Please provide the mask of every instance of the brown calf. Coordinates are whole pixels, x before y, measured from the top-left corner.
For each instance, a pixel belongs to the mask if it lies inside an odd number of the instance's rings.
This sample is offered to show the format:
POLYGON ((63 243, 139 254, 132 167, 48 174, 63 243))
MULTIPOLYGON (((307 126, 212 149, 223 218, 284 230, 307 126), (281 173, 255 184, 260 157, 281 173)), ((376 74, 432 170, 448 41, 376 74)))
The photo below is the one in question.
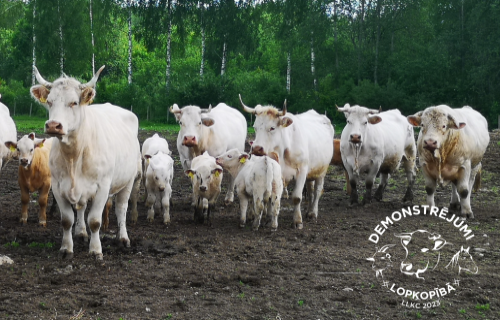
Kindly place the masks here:
POLYGON ((52 139, 35 139, 35 134, 31 133, 22 137, 17 143, 9 141, 4 144, 13 151, 17 151, 19 158, 19 175, 18 180, 21 193, 21 201, 22 205, 20 222, 24 225, 27 224, 29 200, 30 200, 30 192, 38 192, 39 196, 38 201, 40 206, 39 215, 39 225, 46 227, 46 211, 49 191, 51 186, 51 175, 49 167, 49 155, 52 144, 52 139))
MULTIPOLYGON (((334 139, 334 152, 333 157, 330 164, 344 168, 344 167, 341 156, 340 145, 340 139, 334 139)), ((344 169, 346 182, 346 190, 348 195, 352 194, 351 193, 351 186, 349 182, 348 172, 344 169)))

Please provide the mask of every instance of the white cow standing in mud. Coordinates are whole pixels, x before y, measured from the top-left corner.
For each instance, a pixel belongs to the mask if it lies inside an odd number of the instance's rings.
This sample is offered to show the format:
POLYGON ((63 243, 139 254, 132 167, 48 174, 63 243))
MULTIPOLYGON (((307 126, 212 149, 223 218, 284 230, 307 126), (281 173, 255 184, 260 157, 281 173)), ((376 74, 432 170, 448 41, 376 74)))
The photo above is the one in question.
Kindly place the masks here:
POLYGON ((420 163, 425 179, 427 198, 427 203, 430 207, 435 205, 434 196, 437 185, 443 186, 452 181, 452 191, 449 209, 461 209, 461 214, 470 218, 474 218, 470 203, 470 196, 473 188, 478 189, 480 184, 481 162, 490 140, 487 121, 481 114, 468 106, 458 109, 453 109, 445 105, 434 106, 407 117, 410 124, 421 127, 417 144, 420 163))
POLYGON ((132 193, 132 220, 137 221, 137 195, 142 174, 140 148, 138 138, 138 118, 131 112, 120 107, 109 104, 91 104, 95 95, 95 85, 103 65, 89 83, 82 84, 75 79, 64 76, 51 83, 43 79, 35 67, 35 74, 39 84, 31 87, 30 94, 48 110, 50 119, 45 122, 45 133, 55 137, 49 158, 53 193, 60 208, 63 236, 60 254, 71 259, 73 255, 73 241, 71 232, 74 221, 73 205, 77 210, 78 219, 75 228, 75 235, 88 239, 84 217, 88 201, 93 201, 88 215, 88 222, 91 232, 89 251, 99 259, 103 258, 99 231, 101 227, 103 210, 109 197, 116 195, 115 206, 119 230, 117 238, 127 246, 131 246, 126 227, 126 213, 129 199, 132 193))

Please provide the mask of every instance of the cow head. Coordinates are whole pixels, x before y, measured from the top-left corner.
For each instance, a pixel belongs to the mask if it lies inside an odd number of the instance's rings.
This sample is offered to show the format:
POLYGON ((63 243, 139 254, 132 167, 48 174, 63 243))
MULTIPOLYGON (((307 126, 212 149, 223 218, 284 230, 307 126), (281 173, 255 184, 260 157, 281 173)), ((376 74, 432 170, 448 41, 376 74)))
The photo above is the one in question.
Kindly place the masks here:
POLYGON ((387 244, 389 245, 385 245, 376 251, 372 257, 368 258, 367 259, 367 260, 372 262, 372 267, 376 272, 376 277, 380 276, 379 275, 383 277, 383 276, 382 272, 386 269, 392 267, 391 254, 387 252, 390 247, 394 247, 396 245, 394 244, 387 244))
POLYGON ((215 158, 209 156, 207 152, 193 159, 193 163, 197 158, 202 159, 203 162, 194 169, 193 168, 185 171, 185 174, 190 178, 192 182, 193 190, 199 193, 203 196, 205 192, 209 191, 209 187, 216 178, 220 182, 222 179, 223 168, 219 165, 215 163, 215 158))
POLYGON ((175 115, 176 119, 180 126, 180 130, 179 135, 182 139, 182 145, 188 147, 192 147, 197 146, 202 136, 202 126, 210 127, 215 123, 214 119, 204 114, 210 113, 211 109, 211 104, 209 108, 204 110, 196 106, 187 106, 181 109, 177 106, 179 105, 175 104, 168 110, 175 115))
POLYGON ((64 76, 59 78, 52 83, 48 82, 41 76, 36 67, 34 67, 35 75, 39 84, 31 87, 30 91, 33 98, 42 104, 49 111, 49 119, 45 124, 45 133, 59 138, 65 140, 71 133, 79 128, 83 118, 84 106, 92 103, 96 93, 94 87, 101 72, 105 66, 102 66, 88 83, 82 84, 75 79, 64 76))
POLYGON ((221 155, 216 158, 216 163, 222 167, 230 172, 232 176, 237 176, 238 168, 248 160, 249 156, 248 154, 240 152, 237 148, 228 150, 228 151, 221 155))
POLYGON ((144 156, 149 163, 148 169, 147 170, 151 172, 155 188, 161 192, 165 190, 166 186, 169 181, 173 167, 173 162, 172 158, 163 152, 160 151, 153 156, 147 155, 144 156))
POLYGON ((255 128, 255 139, 251 146, 251 153, 260 156, 262 156, 274 151, 275 148, 281 144, 282 135, 282 131, 293 124, 293 120, 289 117, 286 116, 287 109, 286 108, 286 99, 284 103, 283 110, 281 111, 272 106, 264 106, 258 105, 254 108, 251 108, 245 105, 242 100, 241 95, 239 95, 241 105, 244 111, 255 115, 254 130, 255 128))
POLYGON ((420 275, 426 272, 431 265, 433 269, 437 267, 440 257, 440 251, 447 243, 445 239, 442 239, 440 235, 423 230, 418 230, 410 233, 405 233, 395 234, 395 237, 400 238, 403 246, 406 252, 406 258, 401 263, 400 268, 401 272, 407 275, 414 275, 420 279, 425 279, 420 275))
POLYGON ((348 104, 345 104, 343 108, 337 107, 338 111, 343 112, 347 120, 347 123, 344 129, 348 137, 350 143, 356 145, 361 145, 366 139, 366 132, 368 125, 374 125, 382 121, 381 117, 377 115, 380 111, 363 107, 357 105, 352 107, 348 104))
POLYGON ((432 153, 436 150, 440 149, 442 144, 450 130, 460 130, 466 126, 466 122, 462 120, 458 121, 454 114, 452 109, 444 105, 434 107, 430 107, 411 116, 407 117, 409 123, 415 126, 421 127, 421 134, 422 147, 432 153))
POLYGON ((6 147, 10 149, 13 153, 17 153, 19 160, 20 165, 27 169, 31 164, 33 157, 35 148, 39 147, 43 147, 43 143, 45 142, 45 138, 41 139, 35 138, 35 133, 32 132, 28 135, 24 135, 17 143, 9 141, 5 143, 6 147))

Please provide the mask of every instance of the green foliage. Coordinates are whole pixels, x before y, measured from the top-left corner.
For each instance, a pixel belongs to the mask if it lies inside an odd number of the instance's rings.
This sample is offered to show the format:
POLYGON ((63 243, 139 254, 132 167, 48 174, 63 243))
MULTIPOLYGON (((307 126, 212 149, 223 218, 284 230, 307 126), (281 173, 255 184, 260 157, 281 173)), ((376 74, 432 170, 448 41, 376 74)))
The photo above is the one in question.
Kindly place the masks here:
POLYGON ((490 306, 489 304, 485 304, 483 305, 478 303, 475 307, 476 310, 481 311, 488 311, 490 310, 490 306))
POLYGON ((5 248, 9 248, 10 247, 15 248, 19 247, 20 244, 18 242, 14 241, 10 242, 9 242, 3 245, 5 248))

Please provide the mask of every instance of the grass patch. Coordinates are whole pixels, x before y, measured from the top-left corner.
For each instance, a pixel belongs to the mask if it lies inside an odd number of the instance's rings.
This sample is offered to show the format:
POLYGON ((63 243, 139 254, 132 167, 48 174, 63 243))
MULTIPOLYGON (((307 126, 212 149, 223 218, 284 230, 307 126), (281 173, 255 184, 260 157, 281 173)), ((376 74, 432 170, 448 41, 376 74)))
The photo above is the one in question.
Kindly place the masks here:
POLYGON ((47 119, 46 118, 34 117, 30 117, 26 115, 22 115, 18 116, 14 116, 12 117, 16 125, 17 131, 20 132, 26 132, 24 133, 34 132, 37 134, 43 134, 44 132, 45 123, 47 119))
POLYGON ((20 244, 18 242, 14 241, 10 242, 9 242, 3 245, 6 248, 12 247, 15 248, 20 246, 20 244))
POLYGON ((490 310, 490 306, 491 305, 487 304, 482 305, 478 303, 475 307, 476 310, 481 311, 488 311, 490 310))
POLYGON ((42 248, 40 249, 47 248, 53 248, 55 245, 55 243, 47 242, 49 243, 43 243, 33 242, 29 244, 28 243, 28 247, 33 248, 42 248))

